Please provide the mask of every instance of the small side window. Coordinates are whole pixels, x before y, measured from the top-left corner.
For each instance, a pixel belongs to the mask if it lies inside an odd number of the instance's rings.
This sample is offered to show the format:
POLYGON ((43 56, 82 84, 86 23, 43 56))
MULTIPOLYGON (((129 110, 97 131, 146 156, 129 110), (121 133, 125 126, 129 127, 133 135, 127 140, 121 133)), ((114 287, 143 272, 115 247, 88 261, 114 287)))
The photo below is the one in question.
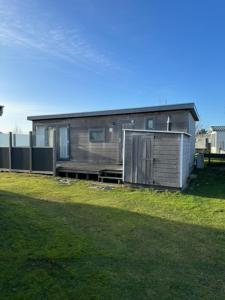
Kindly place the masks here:
POLYGON ((38 147, 44 147, 48 146, 52 147, 53 145, 53 130, 54 128, 50 126, 44 125, 36 125, 35 127, 36 145, 38 147))
POLYGON ((105 142, 105 129, 90 129, 89 132, 89 141, 92 142, 105 142))
POLYGON ((35 126, 36 140, 36 146, 38 147, 42 147, 46 146, 46 126, 42 125, 37 125, 35 126))
POLYGON ((154 122, 153 118, 148 118, 147 120, 146 118, 145 127, 146 130, 150 130, 154 129, 154 122))

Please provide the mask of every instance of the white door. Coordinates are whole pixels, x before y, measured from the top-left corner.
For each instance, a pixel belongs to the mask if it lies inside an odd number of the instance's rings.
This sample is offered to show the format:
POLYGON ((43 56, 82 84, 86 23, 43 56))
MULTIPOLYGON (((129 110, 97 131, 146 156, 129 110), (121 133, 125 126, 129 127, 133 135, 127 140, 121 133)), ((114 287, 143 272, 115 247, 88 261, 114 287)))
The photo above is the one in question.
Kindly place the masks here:
POLYGON ((69 130, 68 126, 63 126, 58 128, 58 159, 61 160, 68 160, 69 158, 69 130))

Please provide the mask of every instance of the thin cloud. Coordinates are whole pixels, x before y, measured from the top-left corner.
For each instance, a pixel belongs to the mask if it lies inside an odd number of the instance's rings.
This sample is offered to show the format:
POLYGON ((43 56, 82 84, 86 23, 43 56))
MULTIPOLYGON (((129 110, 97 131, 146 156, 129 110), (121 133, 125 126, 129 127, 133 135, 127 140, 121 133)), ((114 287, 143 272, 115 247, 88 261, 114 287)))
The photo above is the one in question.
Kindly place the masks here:
POLYGON ((2 116, 0 119, 0 132, 5 132, 14 131, 15 128, 20 128, 23 132, 27 132, 32 129, 31 128, 31 124, 26 120, 26 117, 29 111, 36 111, 38 108, 34 105, 27 103, 25 103, 21 102, 4 100, 4 101, 0 100, 0 104, 2 104, 6 107, 4 107, 4 111, 2 116))
POLYGON ((49 24, 42 19, 42 23, 33 21, 31 22, 25 18, 21 18, 18 10, 17 12, 15 2, 13 7, 8 7, 8 4, 4 4, 0 1, 0 45, 5 46, 14 47, 12 46, 23 47, 29 49, 33 49, 43 54, 45 54, 65 60, 71 63, 76 63, 90 68, 98 66, 104 68, 118 69, 118 66, 110 59, 105 55, 99 51, 84 38, 81 32, 77 29, 68 30, 68 29, 61 26, 56 26, 53 24, 49 24))
POLYGON ((4 110, 3 114, 0 119, 0 132, 5 132, 14 131, 16 127, 17 128, 18 128, 25 133, 31 130, 31 122, 27 120, 27 116, 30 115, 40 115, 44 114, 57 113, 57 107, 54 107, 50 106, 52 105, 40 103, 42 104, 36 104, 18 99, 17 101, 0 98, 0 104, 4 106, 4 110))

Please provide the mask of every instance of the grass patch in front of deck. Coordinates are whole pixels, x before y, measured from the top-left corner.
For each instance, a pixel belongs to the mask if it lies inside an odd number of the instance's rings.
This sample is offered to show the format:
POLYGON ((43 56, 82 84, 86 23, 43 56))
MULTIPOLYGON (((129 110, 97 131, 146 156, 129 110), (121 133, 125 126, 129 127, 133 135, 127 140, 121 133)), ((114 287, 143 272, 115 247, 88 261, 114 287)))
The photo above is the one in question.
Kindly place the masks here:
POLYGON ((133 189, 117 187, 112 190, 99 190, 92 187, 92 183, 87 181, 74 182, 70 185, 64 185, 51 177, 20 174, 0 173, 0 299, 7 299, 205 299, 224 299, 225 257, 225 178, 224 171, 207 169, 198 173, 198 177, 185 193, 159 192, 146 189, 133 189))

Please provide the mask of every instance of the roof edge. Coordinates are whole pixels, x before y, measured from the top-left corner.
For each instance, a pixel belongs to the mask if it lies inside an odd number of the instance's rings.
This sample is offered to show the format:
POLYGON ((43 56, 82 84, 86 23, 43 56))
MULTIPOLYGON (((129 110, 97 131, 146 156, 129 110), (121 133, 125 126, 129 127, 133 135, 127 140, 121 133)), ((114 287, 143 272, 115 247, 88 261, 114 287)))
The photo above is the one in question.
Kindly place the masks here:
POLYGON ((81 112, 75 113, 55 114, 49 115, 29 116, 28 115, 27 120, 33 121, 44 120, 56 119, 75 118, 89 117, 102 116, 114 115, 131 114, 150 112, 164 111, 189 110, 191 113, 195 121, 199 121, 199 116, 196 107, 194 103, 183 103, 181 104, 174 104, 157 106, 132 108, 118 109, 109 110, 97 111, 81 112))
POLYGON ((224 132, 225 130, 225 125, 212 125, 208 128, 213 131, 217 131, 224 132))

